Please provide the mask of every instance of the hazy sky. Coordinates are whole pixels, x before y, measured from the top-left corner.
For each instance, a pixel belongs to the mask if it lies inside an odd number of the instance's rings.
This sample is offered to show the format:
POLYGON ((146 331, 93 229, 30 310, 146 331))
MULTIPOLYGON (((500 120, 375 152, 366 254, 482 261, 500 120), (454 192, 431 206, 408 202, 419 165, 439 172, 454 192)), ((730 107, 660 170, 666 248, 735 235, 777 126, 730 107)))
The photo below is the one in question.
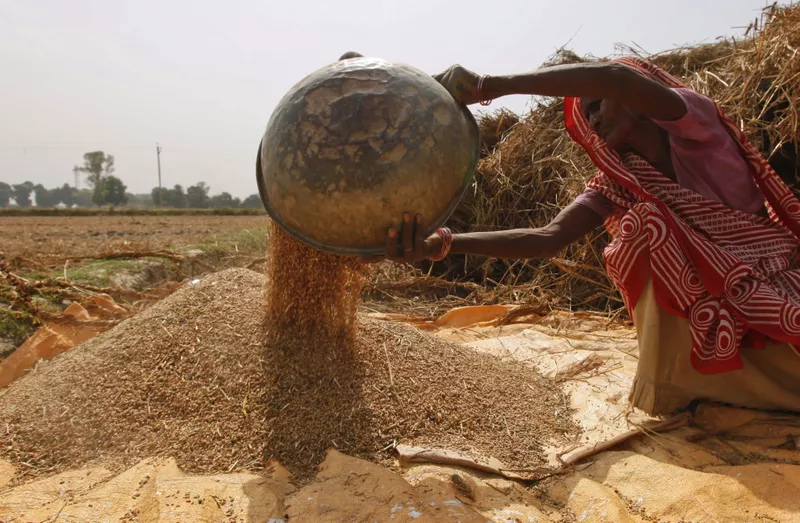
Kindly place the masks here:
MULTIPOLYGON (((254 162, 257 145, 274 106, 289 88, 308 73, 332 61, 347 50, 407 63, 433 74, 456 62, 485 74, 517 73, 537 67, 557 48, 568 43, 577 53, 604 56, 614 52, 614 43, 636 43, 651 53, 687 43, 710 42, 721 35, 736 35, 757 15, 765 0, 555 0, 459 1, 427 0, 276 1, 270 0, 187 1, 167 0, 0 0, 0 180, 15 184, 27 180, 50 187, 73 182, 72 166, 81 163, 84 152, 100 149, 116 156, 117 173, 133 192, 149 192, 157 183, 155 143, 161 142, 164 186, 205 181, 215 194, 224 190, 241 197, 255 192, 254 162)), ((522 111, 528 101, 520 96, 493 103, 522 111)))

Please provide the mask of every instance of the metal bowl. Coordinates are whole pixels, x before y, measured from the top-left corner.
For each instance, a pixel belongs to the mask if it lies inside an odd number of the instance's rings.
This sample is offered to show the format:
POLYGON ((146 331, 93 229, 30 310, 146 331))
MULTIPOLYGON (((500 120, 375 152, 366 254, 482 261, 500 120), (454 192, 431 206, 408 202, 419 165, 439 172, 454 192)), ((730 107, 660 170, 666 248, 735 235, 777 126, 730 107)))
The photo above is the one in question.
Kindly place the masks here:
POLYGON ((258 152, 257 179, 261 198, 270 217, 291 235, 315 248, 340 254, 378 254, 384 252, 388 227, 399 227, 403 211, 422 214, 432 232, 446 221, 469 185, 479 156, 480 144, 478 128, 469 109, 458 104, 446 90, 429 75, 409 66, 372 58, 357 58, 334 63, 316 71, 294 86, 281 100, 271 116, 258 152))

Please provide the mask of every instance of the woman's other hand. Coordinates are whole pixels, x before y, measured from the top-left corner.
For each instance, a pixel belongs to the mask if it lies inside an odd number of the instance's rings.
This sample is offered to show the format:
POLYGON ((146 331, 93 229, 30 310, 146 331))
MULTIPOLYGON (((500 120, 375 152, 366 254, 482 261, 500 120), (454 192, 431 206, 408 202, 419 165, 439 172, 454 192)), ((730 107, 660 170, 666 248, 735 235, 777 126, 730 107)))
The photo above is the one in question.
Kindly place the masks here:
POLYGON ((442 73, 434 75, 434 79, 438 81, 442 86, 446 88, 456 101, 465 105, 471 105, 479 102, 478 89, 479 75, 459 65, 453 65, 442 73))
POLYGON ((367 256, 361 257, 362 263, 375 263, 386 259, 399 263, 407 263, 412 264, 429 258, 435 255, 440 251, 442 244, 441 237, 435 234, 425 237, 426 225, 421 215, 404 212, 400 229, 390 228, 387 233, 386 250, 385 255, 367 256))

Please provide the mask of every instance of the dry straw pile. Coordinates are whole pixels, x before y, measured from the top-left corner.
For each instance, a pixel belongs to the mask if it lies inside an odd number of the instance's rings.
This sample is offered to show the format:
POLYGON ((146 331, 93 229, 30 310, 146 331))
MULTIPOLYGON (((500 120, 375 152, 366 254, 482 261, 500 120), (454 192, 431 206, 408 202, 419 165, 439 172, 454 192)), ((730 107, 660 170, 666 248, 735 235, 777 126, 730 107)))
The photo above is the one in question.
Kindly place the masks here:
MULTIPOLYGON (((741 38, 672 51, 648 57, 693 88, 715 99, 733 120, 738 121, 784 179, 792 185, 797 185, 798 109, 800 94, 800 5, 767 8, 741 38)), ((543 226, 579 194, 595 169, 582 149, 572 142, 565 132, 561 100, 540 99, 523 119, 518 120, 506 112, 483 115, 480 125, 487 148, 479 165, 474 185, 451 220, 451 226, 460 231, 478 231, 543 226)), ((495 286, 500 292, 506 285, 516 285, 517 297, 544 291, 557 306, 609 311, 621 307, 621 302, 603 268, 602 249, 609 239, 604 232, 592 235, 552 261, 504 261, 469 258, 453 259, 448 269, 449 276, 495 286)), ((561 51, 552 60, 552 64, 585 60, 569 52, 561 51)), ((625 48, 626 53, 636 53, 635 49, 625 48)))

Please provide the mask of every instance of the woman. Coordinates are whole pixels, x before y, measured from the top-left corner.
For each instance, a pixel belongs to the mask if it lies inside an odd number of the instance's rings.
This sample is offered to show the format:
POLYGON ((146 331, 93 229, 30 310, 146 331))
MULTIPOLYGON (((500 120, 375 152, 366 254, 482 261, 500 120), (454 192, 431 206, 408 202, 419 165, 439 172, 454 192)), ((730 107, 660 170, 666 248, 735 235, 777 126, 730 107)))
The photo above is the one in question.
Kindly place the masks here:
POLYGON ((427 238, 415 237, 416 230, 426 230, 422 216, 405 213, 401 230, 388 230, 387 257, 399 263, 441 258, 452 252, 500 258, 536 258, 552 256, 604 223, 615 239, 605 250, 606 269, 620 291, 637 327, 640 352, 637 374, 630 397, 634 406, 654 415, 670 414, 697 399, 709 399, 749 407, 800 411, 800 323, 800 270, 798 264, 800 229, 800 203, 733 123, 726 119, 710 99, 682 86, 678 81, 649 62, 626 57, 615 62, 556 66, 517 76, 480 76, 457 65, 435 77, 457 100, 465 104, 483 103, 510 94, 564 96, 566 130, 586 150, 599 171, 584 193, 543 228, 452 235, 446 228, 427 238))

